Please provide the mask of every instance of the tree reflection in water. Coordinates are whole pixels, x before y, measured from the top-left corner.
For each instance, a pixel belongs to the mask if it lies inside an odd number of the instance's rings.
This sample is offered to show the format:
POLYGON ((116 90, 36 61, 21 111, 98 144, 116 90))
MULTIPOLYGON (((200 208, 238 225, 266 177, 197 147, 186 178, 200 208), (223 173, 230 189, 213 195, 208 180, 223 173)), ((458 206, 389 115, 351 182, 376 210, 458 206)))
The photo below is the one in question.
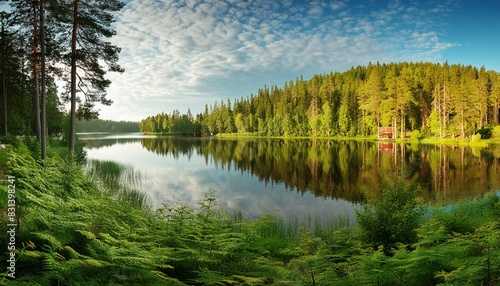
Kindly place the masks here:
POLYGON ((461 198, 481 195, 493 189, 500 189, 500 157, 497 149, 476 149, 464 146, 424 145, 418 146, 388 142, 348 141, 294 139, 229 139, 172 137, 140 138, 142 146, 149 151, 161 155, 167 155, 177 158, 181 156, 203 156, 208 165, 210 161, 218 168, 250 173, 266 183, 284 183, 287 188, 301 192, 312 192, 315 196, 327 198, 340 198, 352 202, 363 202, 368 198, 377 196, 380 184, 396 177, 400 170, 404 169, 408 180, 418 182, 422 187, 427 200, 438 200, 453 201, 461 198))

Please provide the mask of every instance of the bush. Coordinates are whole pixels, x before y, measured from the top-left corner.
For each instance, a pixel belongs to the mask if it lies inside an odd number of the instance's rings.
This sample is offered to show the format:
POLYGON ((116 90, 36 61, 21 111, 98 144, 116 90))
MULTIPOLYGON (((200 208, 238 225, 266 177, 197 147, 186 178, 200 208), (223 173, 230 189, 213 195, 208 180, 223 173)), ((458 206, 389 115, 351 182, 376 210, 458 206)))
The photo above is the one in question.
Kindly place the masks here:
POLYGON ((398 243, 409 244, 414 243, 417 239, 416 230, 420 223, 426 209, 418 203, 417 198, 423 191, 419 185, 406 183, 403 178, 398 178, 395 182, 383 185, 381 192, 381 199, 366 205, 362 211, 357 211, 356 215, 361 231, 364 242, 369 244, 374 247, 383 246, 387 255, 398 243))
POLYGON ((41 154, 41 147, 40 143, 37 139, 36 137, 28 136, 24 138, 24 143, 29 150, 32 157, 36 158, 40 158, 41 154))
POLYGON ((479 142, 481 140, 482 136, 482 135, 478 133, 479 134, 472 135, 471 137, 471 141, 474 142, 479 142))
POLYGON ((422 135, 420 131, 418 130, 414 130, 410 133, 410 137, 411 141, 419 141, 422 137, 422 135))
POLYGON ((500 126, 495 126, 492 130, 492 137, 490 138, 497 140, 499 140, 500 142, 500 126))
POLYGON ((482 128, 476 131, 477 132, 475 133, 480 135, 482 139, 490 139, 492 136, 492 130, 494 130, 490 127, 485 127, 487 128, 482 128))
POLYGON ((12 135, 9 135, 5 136, 0 136, 0 143, 3 144, 9 144, 15 147, 18 147, 20 142, 19 141, 16 137, 17 136, 12 135))

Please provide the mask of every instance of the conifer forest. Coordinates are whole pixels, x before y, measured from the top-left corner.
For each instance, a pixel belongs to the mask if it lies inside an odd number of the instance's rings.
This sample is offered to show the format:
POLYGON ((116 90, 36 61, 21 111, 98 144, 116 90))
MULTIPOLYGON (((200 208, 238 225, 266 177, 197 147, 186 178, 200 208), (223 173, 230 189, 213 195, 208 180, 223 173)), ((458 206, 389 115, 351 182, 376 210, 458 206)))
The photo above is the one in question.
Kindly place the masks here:
POLYGON ((265 86, 250 96, 236 100, 222 100, 206 106, 204 112, 193 117, 190 110, 182 116, 178 109, 169 114, 163 113, 143 119, 140 124, 142 132, 185 133, 195 132, 224 133, 257 133, 261 135, 292 137, 372 136, 377 134, 378 126, 392 126, 396 128, 399 138, 405 138, 407 133, 417 129, 426 136, 441 138, 468 138, 481 130, 500 124, 500 73, 470 66, 429 63, 404 63, 376 64, 354 67, 347 71, 316 75, 309 79, 298 78, 287 82, 281 87, 275 86, 265 86))

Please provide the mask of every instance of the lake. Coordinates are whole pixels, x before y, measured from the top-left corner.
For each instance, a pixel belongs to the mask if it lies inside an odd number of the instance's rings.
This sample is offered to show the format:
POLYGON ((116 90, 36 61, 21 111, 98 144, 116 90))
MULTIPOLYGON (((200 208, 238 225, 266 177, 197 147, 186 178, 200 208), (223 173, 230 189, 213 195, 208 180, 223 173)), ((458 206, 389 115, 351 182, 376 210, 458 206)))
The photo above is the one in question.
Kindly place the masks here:
POLYGON ((78 138, 86 144, 85 150, 89 159, 108 160, 130 165, 144 176, 141 189, 148 196, 153 207, 157 207, 162 203, 172 203, 179 202, 193 204, 203 199, 206 192, 213 189, 220 204, 228 211, 238 210, 251 218, 272 211, 278 211, 285 217, 343 217, 354 221, 354 210, 369 199, 377 196, 381 185, 396 178, 403 169, 407 178, 420 184, 424 191, 424 198, 429 201, 451 202, 470 197, 481 196, 490 191, 500 189, 500 146, 477 148, 462 146, 396 144, 391 142, 345 141, 297 139, 219 139, 211 137, 162 137, 148 136, 138 133, 128 134, 79 134, 78 138))

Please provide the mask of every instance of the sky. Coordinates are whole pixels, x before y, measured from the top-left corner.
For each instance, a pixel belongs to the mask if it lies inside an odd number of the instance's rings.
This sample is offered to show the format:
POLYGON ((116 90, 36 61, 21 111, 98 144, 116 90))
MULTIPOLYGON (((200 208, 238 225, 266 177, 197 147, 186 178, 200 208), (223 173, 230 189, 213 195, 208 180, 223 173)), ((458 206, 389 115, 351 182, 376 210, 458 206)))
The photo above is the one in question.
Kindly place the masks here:
POLYGON ((354 66, 378 62, 383 63, 407 61, 417 62, 424 61, 470 65, 500 72, 500 0, 334 0, 328 1, 282 0, 130 0, 116 16, 115 28, 117 33, 110 42, 122 48, 119 64, 126 70, 122 74, 108 73, 107 77, 112 81, 107 97, 114 102, 111 106, 98 106, 102 119, 137 121, 162 112, 170 113, 177 108, 183 114, 189 108, 193 114, 203 112, 205 104, 212 105, 216 101, 245 98, 265 85, 282 87, 284 83, 302 76, 307 80, 313 75, 347 70, 354 66))

